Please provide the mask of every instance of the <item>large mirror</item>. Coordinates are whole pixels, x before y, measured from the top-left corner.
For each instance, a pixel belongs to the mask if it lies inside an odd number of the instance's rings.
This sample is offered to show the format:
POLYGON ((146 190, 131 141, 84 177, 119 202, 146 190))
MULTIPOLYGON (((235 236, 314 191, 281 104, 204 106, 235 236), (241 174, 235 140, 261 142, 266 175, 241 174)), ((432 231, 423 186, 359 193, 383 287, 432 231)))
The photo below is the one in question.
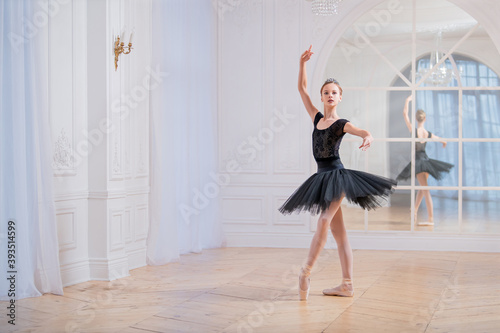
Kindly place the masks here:
POLYGON ((499 51, 483 27, 467 13, 452 3, 444 0, 391 0, 383 2, 363 15, 344 33, 331 52, 323 77, 335 77, 342 85, 344 92, 339 115, 350 120, 356 125, 370 130, 376 141, 369 152, 363 153, 356 150, 356 138, 345 137, 341 157, 346 167, 399 179, 398 187, 385 207, 367 213, 346 203, 343 208, 348 228, 354 230, 424 231, 461 233, 500 233, 500 204, 500 122, 499 51), (408 126, 405 118, 405 105, 408 111, 408 126))

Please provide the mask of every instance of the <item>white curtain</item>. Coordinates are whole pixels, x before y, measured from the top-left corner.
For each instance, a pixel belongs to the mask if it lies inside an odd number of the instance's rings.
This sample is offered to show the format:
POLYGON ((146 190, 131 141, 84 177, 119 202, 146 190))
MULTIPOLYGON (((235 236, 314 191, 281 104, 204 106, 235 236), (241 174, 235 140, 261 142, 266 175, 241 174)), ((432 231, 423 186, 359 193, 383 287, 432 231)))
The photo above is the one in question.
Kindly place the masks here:
POLYGON ((47 13, 40 7, 48 4, 29 0, 2 0, 0 4, 0 157, 0 267, 2 274, 0 281, 0 299, 17 299, 36 296, 46 293, 63 294, 59 266, 57 234, 52 191, 51 149, 49 125, 47 59, 48 48, 47 29, 43 24, 33 24, 33 18, 47 13), (15 287, 11 289, 11 282, 4 277, 14 277, 15 287), (15 297, 10 291, 14 289, 15 297), (8 244, 11 250, 8 254, 8 244))
POLYGON ((210 0, 196 1, 176 0, 166 1, 154 0, 152 18, 152 68, 169 73, 159 86, 151 88, 151 122, 152 128, 150 222, 148 241, 148 264, 161 265, 178 259, 180 254, 191 252, 199 252, 204 248, 220 247, 224 241, 218 216, 218 195, 226 180, 216 172, 217 151, 216 128, 217 124, 216 73, 216 46, 215 13, 210 0))

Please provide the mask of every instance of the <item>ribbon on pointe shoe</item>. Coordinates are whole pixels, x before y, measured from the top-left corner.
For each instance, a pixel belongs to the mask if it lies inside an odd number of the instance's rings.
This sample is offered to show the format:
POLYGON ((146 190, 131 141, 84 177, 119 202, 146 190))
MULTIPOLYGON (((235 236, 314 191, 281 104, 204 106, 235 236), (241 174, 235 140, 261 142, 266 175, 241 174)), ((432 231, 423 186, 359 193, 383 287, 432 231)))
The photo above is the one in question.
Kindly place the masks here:
POLYGON ((305 268, 301 268, 301 271, 299 275, 299 284, 298 288, 299 294, 299 300, 307 300, 309 293, 310 287, 310 283, 311 267, 307 265, 306 264, 305 268), (301 289, 301 281, 303 277, 307 278, 308 286, 306 290, 301 289))

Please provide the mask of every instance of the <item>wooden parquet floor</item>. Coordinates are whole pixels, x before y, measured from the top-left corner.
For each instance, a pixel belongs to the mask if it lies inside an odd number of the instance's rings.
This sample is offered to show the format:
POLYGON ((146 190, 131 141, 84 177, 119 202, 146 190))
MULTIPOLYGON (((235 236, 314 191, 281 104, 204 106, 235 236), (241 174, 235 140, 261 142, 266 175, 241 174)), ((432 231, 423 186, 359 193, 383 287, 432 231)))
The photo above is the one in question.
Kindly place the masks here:
MULTIPOLYGON (((341 280, 340 267, 336 250, 324 250, 311 277, 311 293, 308 302, 297 301, 298 270, 307 253, 307 249, 221 248, 182 256, 179 262, 161 266, 148 266, 132 270, 131 276, 110 282, 92 281, 66 287, 63 296, 47 295, 17 301, 16 326, 8 325, 4 314, 0 326, 0 332, 100 332, 135 333, 158 332, 221 332, 225 333, 256 332, 424 332, 429 333, 460 332, 500 332, 500 253, 484 253, 386 251, 354 250, 354 298, 345 298, 322 296, 322 289, 334 286, 341 280)), ((5 309, 6 302, 1 302, 1 307, 5 309)))

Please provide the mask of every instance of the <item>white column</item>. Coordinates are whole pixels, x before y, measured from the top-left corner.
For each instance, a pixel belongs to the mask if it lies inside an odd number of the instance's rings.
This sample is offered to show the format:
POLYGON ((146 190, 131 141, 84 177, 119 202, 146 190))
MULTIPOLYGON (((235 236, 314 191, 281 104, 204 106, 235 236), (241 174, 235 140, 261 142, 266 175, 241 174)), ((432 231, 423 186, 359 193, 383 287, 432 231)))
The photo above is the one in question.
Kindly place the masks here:
POLYGON ((148 87, 144 85, 150 62, 150 43, 149 32, 150 2, 142 2, 140 7, 133 1, 123 0, 121 1, 89 1, 87 5, 88 17, 87 55, 88 59, 88 105, 89 141, 103 139, 100 144, 93 145, 92 152, 89 156, 89 208, 88 212, 89 250, 90 279, 110 280, 128 275, 130 269, 145 265, 146 240, 148 220, 149 168, 149 108, 148 87), (125 45, 127 45, 131 31, 135 27, 133 51, 129 54, 120 54, 117 71, 114 62, 114 37, 122 32, 126 26, 125 45))

